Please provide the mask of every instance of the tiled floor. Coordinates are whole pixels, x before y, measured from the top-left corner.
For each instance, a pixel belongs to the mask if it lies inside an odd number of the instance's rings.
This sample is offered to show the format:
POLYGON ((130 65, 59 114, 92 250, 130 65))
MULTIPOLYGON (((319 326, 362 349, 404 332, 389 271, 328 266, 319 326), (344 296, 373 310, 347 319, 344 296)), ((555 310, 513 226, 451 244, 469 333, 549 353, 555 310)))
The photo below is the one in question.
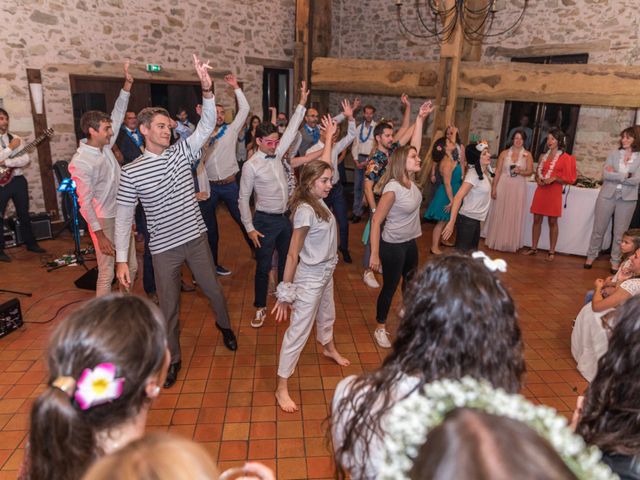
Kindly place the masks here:
MULTIPOLYGON (((362 224, 351 226, 351 251, 356 262, 350 266, 340 262, 335 275, 337 316, 335 338, 341 352, 351 360, 351 367, 341 368, 320 355, 314 341, 309 342, 290 384, 294 399, 301 403, 301 410, 294 414, 283 413, 276 407, 273 395, 279 346, 286 325, 276 326, 271 319, 258 331, 249 326, 253 313, 253 262, 236 226, 224 211, 220 215, 222 264, 234 272, 232 276, 220 278, 227 296, 233 325, 239 335, 239 348, 235 354, 225 349, 204 298, 200 292, 182 294, 182 326, 183 368, 174 387, 162 392, 149 415, 149 430, 170 430, 203 443, 222 469, 251 460, 260 460, 277 470, 277 478, 327 478, 332 476, 332 464, 325 436, 325 421, 335 385, 345 376, 378 367, 385 353, 374 345, 372 337, 377 291, 367 288, 361 281, 362 224)), ((503 254, 510 266, 505 278, 516 300, 526 344, 527 376, 523 393, 531 399, 554 407, 566 415, 572 411, 577 393, 585 389, 586 383, 577 372, 570 351, 571 324, 594 278, 607 274, 605 261, 598 262, 592 271, 582 270, 582 258, 558 255, 554 262, 545 262, 546 255, 531 257, 503 254)), ((46 375, 43 356, 51 331, 62 318, 77 307, 78 303, 65 307, 53 321, 56 311, 68 303, 91 298, 91 292, 76 289, 72 282, 84 272, 78 267, 68 267, 49 273, 40 267, 41 258, 20 248, 6 250, 15 260, 10 264, 0 263, 0 288, 33 292, 33 298, 20 297, 27 325, 0 340, 0 479, 14 478, 21 462, 28 429, 28 414, 31 403, 43 388, 46 375)), ((53 254, 59 255, 73 249, 70 237, 64 235, 58 239, 41 243, 53 254)), ((420 240, 421 262, 427 260, 431 226, 424 225, 425 234, 420 240)), ((0 303, 16 295, 0 293, 0 303)), ((394 318, 389 322, 392 332, 398 321, 394 318)), ((142 292, 140 281, 134 290, 142 292)))

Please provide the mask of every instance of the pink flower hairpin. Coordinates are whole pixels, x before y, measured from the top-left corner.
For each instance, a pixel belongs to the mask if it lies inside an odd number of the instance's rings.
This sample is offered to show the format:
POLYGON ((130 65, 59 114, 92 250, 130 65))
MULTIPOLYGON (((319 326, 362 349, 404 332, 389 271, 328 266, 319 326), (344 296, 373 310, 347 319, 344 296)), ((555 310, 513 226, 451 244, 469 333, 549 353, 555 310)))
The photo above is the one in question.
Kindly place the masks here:
POLYGON ((110 402, 118 398, 122 395, 123 389, 124 378, 115 378, 116 372, 116 368, 114 364, 110 363, 102 363, 97 365, 94 369, 86 368, 82 373, 77 382, 77 386, 74 397, 80 409, 86 410, 94 406, 110 402))

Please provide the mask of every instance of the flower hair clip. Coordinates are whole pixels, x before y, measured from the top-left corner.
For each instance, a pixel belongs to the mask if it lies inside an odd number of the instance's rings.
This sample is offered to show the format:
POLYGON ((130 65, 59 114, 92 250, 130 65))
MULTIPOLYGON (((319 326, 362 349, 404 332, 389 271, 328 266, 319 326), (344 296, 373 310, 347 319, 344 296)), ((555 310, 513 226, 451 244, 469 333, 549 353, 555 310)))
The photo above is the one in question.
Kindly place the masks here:
POLYGON ((486 268, 493 272, 498 271, 505 273, 507 270, 507 264, 505 260, 501 259, 497 259, 493 260, 482 251, 477 251, 472 253, 472 258, 482 260, 486 268))
POLYGON ((61 376, 56 378, 52 383, 52 387, 60 389, 71 398, 75 400, 81 410, 87 410, 94 406, 110 402, 120 397, 123 391, 124 377, 116 378, 116 368, 114 364, 110 363, 102 363, 97 365, 94 369, 86 368, 77 381, 72 377, 68 376, 61 376))

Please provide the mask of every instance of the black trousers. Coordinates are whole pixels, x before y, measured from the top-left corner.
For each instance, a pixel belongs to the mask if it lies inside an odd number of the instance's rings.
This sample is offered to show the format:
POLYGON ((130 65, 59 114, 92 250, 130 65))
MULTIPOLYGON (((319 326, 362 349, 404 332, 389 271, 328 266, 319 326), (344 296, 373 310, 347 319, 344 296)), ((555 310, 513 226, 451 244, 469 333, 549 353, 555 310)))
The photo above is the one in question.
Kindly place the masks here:
POLYGON ((413 272, 418 266, 418 251, 417 244, 415 239, 401 243, 388 243, 381 239, 380 241, 379 254, 382 266, 383 274, 383 285, 377 300, 377 306, 376 319, 378 323, 385 323, 395 292, 401 279, 403 281, 402 288, 404 292, 413 272))
POLYGON ((479 245, 481 229, 481 222, 459 214, 456 220, 456 233, 455 248, 463 252, 468 252, 477 250, 479 245))
POLYGON ((344 190, 342 184, 339 182, 334 184, 329 194, 325 200, 325 204, 333 211, 339 228, 339 248, 343 250, 348 250, 349 225, 348 218, 348 210, 346 201, 344 195, 344 190))
POLYGON ((261 247, 256 249, 256 255, 255 294, 254 307, 259 308, 266 307, 268 290, 268 279, 272 264, 272 259, 274 250, 278 252, 278 282, 282 281, 287 255, 292 234, 292 226, 287 214, 272 214, 256 211, 253 220, 254 228, 264 236, 259 239, 261 247))
POLYGON ((12 179, 6 186, 0 186, 0 251, 4 250, 4 215, 9 199, 13 202, 20 225, 21 235, 24 242, 27 246, 33 246, 38 245, 32 232, 29 214, 29 197, 27 180, 21 174, 12 178, 12 179))

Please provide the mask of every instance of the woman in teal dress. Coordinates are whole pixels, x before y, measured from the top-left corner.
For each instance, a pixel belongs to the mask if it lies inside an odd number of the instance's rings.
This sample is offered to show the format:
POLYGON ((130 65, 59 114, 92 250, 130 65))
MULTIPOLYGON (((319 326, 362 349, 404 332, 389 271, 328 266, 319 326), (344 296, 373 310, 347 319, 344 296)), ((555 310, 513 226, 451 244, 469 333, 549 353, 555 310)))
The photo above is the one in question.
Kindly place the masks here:
POLYGON ((456 144, 442 137, 433 144, 431 155, 432 159, 437 165, 441 181, 433 198, 424 216, 426 220, 434 220, 437 222, 432 233, 432 239, 431 254, 439 255, 443 253, 440 247, 440 240, 443 228, 450 219, 450 211, 453 198, 462 184, 462 169, 460 164, 454 160, 452 154, 456 148, 456 144))

